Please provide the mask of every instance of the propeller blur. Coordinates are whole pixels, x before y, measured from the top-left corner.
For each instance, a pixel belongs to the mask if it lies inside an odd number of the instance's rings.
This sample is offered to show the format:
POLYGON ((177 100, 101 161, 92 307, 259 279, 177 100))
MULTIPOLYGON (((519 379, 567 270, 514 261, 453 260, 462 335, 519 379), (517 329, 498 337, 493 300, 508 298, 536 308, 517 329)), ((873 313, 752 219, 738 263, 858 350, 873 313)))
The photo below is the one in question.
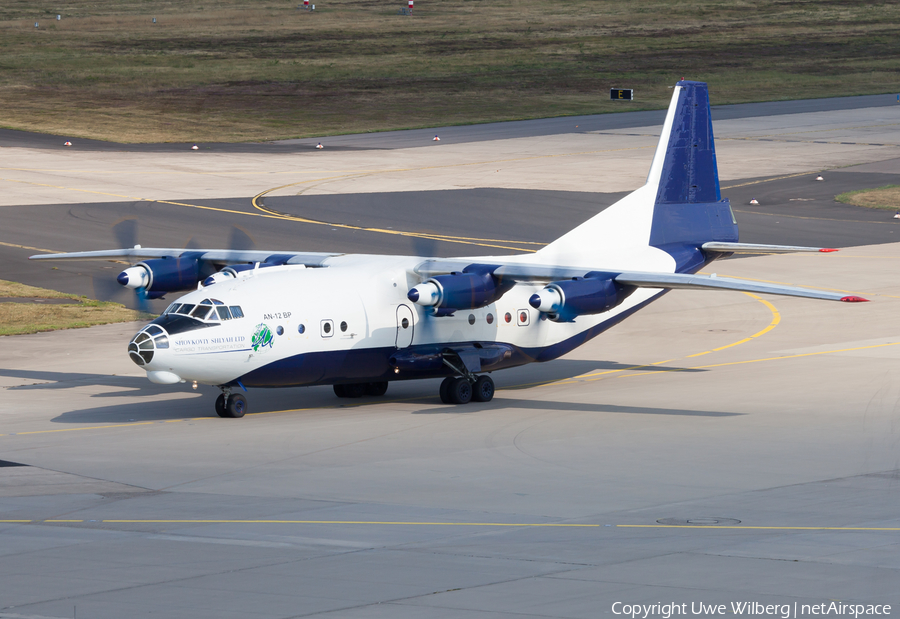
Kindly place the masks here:
MULTIPOLYGON (((830 292, 696 274, 714 259, 733 254, 835 250, 818 248, 738 243, 738 227, 729 201, 720 194, 707 84, 681 80, 676 85, 646 184, 534 254, 497 257, 442 258, 257 250, 247 234, 236 229, 228 249, 143 248, 134 244, 136 230, 125 221, 114 229, 124 249, 31 256, 48 260, 119 259, 133 263, 118 276, 118 282, 146 299, 188 290, 128 343, 129 356, 156 383, 196 382, 221 388, 214 410, 222 417, 242 417, 247 411, 246 388, 331 384, 337 397, 383 396, 390 381, 443 377, 439 396, 448 405, 491 400, 495 389, 488 372, 557 358, 605 331, 672 289, 724 289, 842 301, 866 300, 830 292)), ((424 239, 415 248, 424 252, 433 241, 424 239)))

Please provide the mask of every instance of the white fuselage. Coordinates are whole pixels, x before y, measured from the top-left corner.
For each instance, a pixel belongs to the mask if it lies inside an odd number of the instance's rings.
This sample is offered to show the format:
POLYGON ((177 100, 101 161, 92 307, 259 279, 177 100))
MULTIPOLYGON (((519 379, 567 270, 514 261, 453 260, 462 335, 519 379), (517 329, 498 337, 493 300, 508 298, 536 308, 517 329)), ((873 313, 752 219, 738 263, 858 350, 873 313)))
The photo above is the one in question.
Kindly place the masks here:
MULTIPOLYGON (((341 355, 373 350, 399 350, 427 345, 478 342, 501 342, 530 352, 557 345, 607 321, 659 294, 660 290, 638 289, 620 305, 602 314, 577 317, 573 322, 554 322, 530 306, 528 300, 543 284, 518 284, 494 303, 481 308, 457 310, 452 316, 432 317, 430 309, 411 303, 407 298, 408 290, 425 279, 413 271, 423 258, 402 256, 346 255, 328 259, 327 268, 277 267, 245 272, 242 276, 195 290, 178 299, 176 303, 197 305, 206 299, 214 299, 226 306, 240 306, 243 318, 200 321, 182 318, 180 323, 191 322, 202 327, 179 332, 166 328, 172 315, 164 314, 154 323, 167 332, 169 348, 157 348, 150 362, 144 365, 150 379, 159 382, 193 381, 221 386, 265 367, 281 364, 282 376, 305 357, 320 359, 319 365, 329 365, 321 359, 335 358, 348 368, 346 379, 365 378, 365 370, 355 370, 341 355)), ((290 377, 278 379, 278 385, 327 383, 336 380, 327 367, 311 368, 307 363, 292 382, 290 377)), ((472 258, 473 262, 490 263, 490 258, 472 258)))

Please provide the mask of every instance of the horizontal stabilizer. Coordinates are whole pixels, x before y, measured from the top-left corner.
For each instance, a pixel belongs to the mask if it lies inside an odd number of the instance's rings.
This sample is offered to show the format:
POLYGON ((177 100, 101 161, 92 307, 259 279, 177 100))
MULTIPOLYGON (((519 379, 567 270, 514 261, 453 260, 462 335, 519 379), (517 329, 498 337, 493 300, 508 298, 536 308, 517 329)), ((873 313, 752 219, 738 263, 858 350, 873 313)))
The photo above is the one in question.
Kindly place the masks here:
POLYGON ((646 288, 713 290, 730 290, 754 293, 771 294, 848 302, 869 301, 861 297, 839 293, 796 287, 713 276, 690 274, 665 273, 624 272, 614 278, 620 284, 646 288))
POLYGON ((838 251, 837 249, 829 248, 759 244, 722 242, 706 242, 701 247, 704 251, 716 253, 757 254, 772 254, 789 253, 812 252, 820 252, 825 253, 838 251))

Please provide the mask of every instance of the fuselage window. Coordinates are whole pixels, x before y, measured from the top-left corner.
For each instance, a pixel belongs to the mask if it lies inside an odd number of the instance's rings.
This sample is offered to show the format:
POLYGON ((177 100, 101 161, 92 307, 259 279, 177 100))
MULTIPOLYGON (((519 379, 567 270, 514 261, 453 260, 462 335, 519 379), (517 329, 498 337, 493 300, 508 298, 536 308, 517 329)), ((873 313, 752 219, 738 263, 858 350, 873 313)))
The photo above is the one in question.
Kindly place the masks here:
POLYGON ((342 332, 346 332, 348 327, 347 323, 344 321, 343 320, 340 324, 341 333, 342 332))
POLYGON ((243 318, 244 315, 240 306, 229 306, 229 309, 232 316, 235 319, 243 318))
POLYGON ((327 319, 321 321, 321 337, 331 337, 333 334, 333 322, 327 319))
POLYGON ((231 315, 227 306, 222 305, 215 308, 218 314, 218 315, 221 320, 231 320, 231 315))
POLYGON ((474 325, 476 321, 476 318, 474 314, 469 314, 468 319, 468 321, 470 325, 474 325))
POLYGON ((494 317, 492 313, 488 313, 486 316, 486 321, 489 325, 493 323, 494 319, 494 317))
POLYGON ((301 325, 298 325, 298 332, 299 334, 303 334, 305 331, 305 327, 303 324, 299 324, 301 325))

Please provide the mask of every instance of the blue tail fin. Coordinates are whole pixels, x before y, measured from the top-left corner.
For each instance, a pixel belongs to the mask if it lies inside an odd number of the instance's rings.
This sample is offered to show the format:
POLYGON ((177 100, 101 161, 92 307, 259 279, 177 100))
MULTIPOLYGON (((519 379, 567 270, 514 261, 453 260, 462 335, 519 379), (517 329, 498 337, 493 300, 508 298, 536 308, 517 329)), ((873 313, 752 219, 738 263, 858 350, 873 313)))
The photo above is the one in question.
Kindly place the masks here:
POLYGON ((675 110, 657 196, 657 204, 708 203, 721 201, 707 83, 681 81, 678 85, 682 90, 675 110))
POLYGON ((672 120, 659 176, 659 181, 649 244, 664 250, 675 258, 677 272, 696 271, 708 261, 698 247, 707 241, 721 241, 736 242, 738 238, 737 226, 728 200, 721 199, 707 84, 700 82, 682 81, 677 84, 669 114, 672 120))

